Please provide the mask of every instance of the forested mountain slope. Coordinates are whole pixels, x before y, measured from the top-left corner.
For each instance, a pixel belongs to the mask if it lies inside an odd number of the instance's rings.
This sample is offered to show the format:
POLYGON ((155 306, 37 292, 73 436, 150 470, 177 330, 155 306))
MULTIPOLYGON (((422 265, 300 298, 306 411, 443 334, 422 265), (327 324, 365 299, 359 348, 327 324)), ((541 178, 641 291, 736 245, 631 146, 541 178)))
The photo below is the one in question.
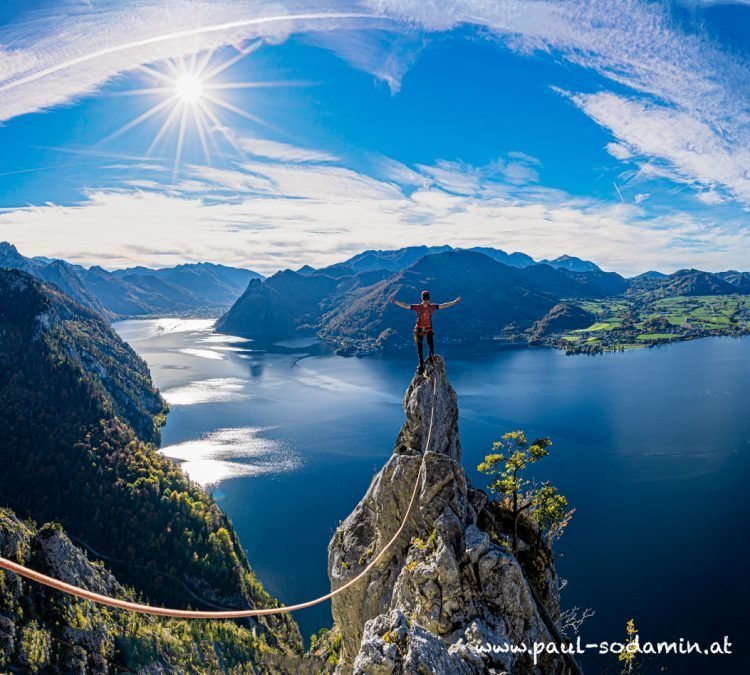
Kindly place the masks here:
POLYGON ((243 295, 217 323, 217 329, 263 341, 273 341, 295 336, 317 334, 347 350, 365 351, 403 347, 410 342, 413 317, 390 304, 388 299, 394 295, 407 302, 418 302, 421 290, 429 287, 434 302, 445 302, 461 294, 464 302, 435 318, 442 341, 467 342, 493 338, 503 333, 521 333, 546 314, 562 298, 602 297, 627 287, 622 277, 602 272, 574 273, 544 265, 510 266, 483 252, 464 250, 430 251, 407 266, 394 272, 390 267, 394 260, 408 260, 417 253, 412 248, 402 255, 388 255, 384 252, 370 252, 358 261, 367 261, 367 271, 356 273, 347 263, 318 270, 284 271, 263 280, 253 280, 243 295), (385 260, 386 269, 369 269, 379 260, 385 260))
MULTIPOLYGON (((276 604, 255 578, 229 521, 207 493, 189 481, 178 467, 158 453, 155 446, 167 407, 153 386, 145 363, 112 331, 104 319, 64 295, 59 290, 17 270, 0 270, 0 464, 0 503, 11 505, 18 514, 40 522, 59 521, 69 534, 116 562, 119 581, 132 585, 151 602, 182 606, 194 605, 197 597, 225 607, 271 606, 276 604)), ((259 627, 271 643, 293 651, 300 648, 300 635, 295 623, 285 614, 262 621, 259 627)))
MULTIPOLYGON (((0 572, 0 668, 4 672, 34 673, 38 672, 57 673, 202 673, 297 672, 304 663, 299 655, 287 654, 269 646, 266 635, 251 625, 227 621, 190 621, 159 618, 108 609, 47 588, 10 573, 0 572)), ((70 540, 59 525, 47 524, 40 528, 29 520, 21 521, 10 509, 0 508, 0 555, 68 583, 117 598, 138 601, 133 589, 125 588, 105 566, 90 559, 85 550, 70 540)))
POLYGON ((435 316, 435 327, 441 343, 469 343, 495 339, 538 342, 542 334, 549 343, 570 349, 572 342, 553 339, 553 326, 568 330, 586 329, 586 316, 594 326, 608 299, 622 299, 611 307, 639 306, 663 298, 750 294, 750 274, 736 271, 713 273, 684 269, 669 275, 650 273, 628 279, 616 273, 604 271, 594 263, 567 255, 539 263, 521 253, 509 254, 494 248, 455 249, 450 247, 412 247, 388 251, 366 251, 343 262, 319 269, 306 266, 294 272, 289 270, 250 283, 246 291, 217 323, 217 330, 269 343, 297 336, 317 336, 337 347, 339 354, 356 354, 409 348, 414 317, 388 302, 394 296, 407 303, 418 303, 422 289, 430 289, 433 302, 447 302, 460 295, 462 303, 435 316), (567 308, 565 312, 557 311, 553 321, 544 321, 555 306, 567 308), (590 311, 599 306, 595 317, 590 311))
POLYGON ((108 318, 112 318, 108 311, 83 283, 75 266, 60 260, 52 260, 28 258, 20 254, 16 247, 7 242, 0 242, 0 268, 19 269, 45 281, 55 284, 59 289, 84 306, 96 311, 108 318))

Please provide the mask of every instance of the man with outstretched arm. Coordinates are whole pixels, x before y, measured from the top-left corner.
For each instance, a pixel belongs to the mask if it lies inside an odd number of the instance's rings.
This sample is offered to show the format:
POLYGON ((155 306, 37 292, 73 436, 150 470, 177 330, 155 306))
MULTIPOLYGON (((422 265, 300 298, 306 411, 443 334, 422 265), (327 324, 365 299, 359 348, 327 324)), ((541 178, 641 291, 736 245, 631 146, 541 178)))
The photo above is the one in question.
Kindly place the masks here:
POLYGON ((408 304, 398 301, 394 296, 389 300, 398 307, 416 312, 417 316, 416 324, 414 330, 414 340, 416 344, 419 361, 418 372, 424 372, 423 341, 426 335, 429 351, 429 357, 430 361, 434 355, 434 333, 432 323, 432 315, 436 310, 448 308, 454 306, 462 299, 459 295, 455 300, 448 302, 439 304, 430 302, 430 292, 426 290, 422 292, 422 302, 418 304, 408 304))

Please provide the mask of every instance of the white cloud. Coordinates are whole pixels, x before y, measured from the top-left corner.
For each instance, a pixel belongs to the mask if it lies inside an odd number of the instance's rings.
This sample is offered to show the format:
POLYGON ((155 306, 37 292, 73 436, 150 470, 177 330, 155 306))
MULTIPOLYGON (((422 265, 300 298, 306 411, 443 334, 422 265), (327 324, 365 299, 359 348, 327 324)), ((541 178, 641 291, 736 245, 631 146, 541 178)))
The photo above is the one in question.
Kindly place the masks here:
POLYGON ((619 159, 639 159, 643 163, 658 161, 662 174, 680 182, 691 183, 715 193, 717 188, 729 190, 737 200, 750 206, 750 146, 735 147, 734 140, 720 134, 706 122, 697 119, 687 112, 609 93, 573 95, 574 102, 595 121, 611 130, 619 142, 606 146, 611 154, 619 159))
POLYGON ((619 143, 611 142, 606 145, 606 150, 614 157, 620 160, 630 160, 633 156, 631 151, 625 144, 619 143))
MULTIPOLYGON (((750 207, 750 67, 743 57, 724 52, 699 24, 677 25, 666 5, 640 0, 513 0, 361 0, 357 2, 290 0, 281 11, 278 5, 241 0, 137 0, 128 4, 106 0, 91 7, 59 3, 57 12, 25 14, 23 21, 3 27, 0 37, 0 120, 66 103, 93 92, 118 75, 148 63, 259 37, 277 43, 293 32, 306 33, 356 66, 384 80, 396 92, 425 35, 469 23, 483 28, 481 32, 524 54, 540 52, 599 74, 599 91, 568 94, 581 111, 613 134, 606 150, 619 161, 636 163, 642 176, 664 177, 692 185, 700 202, 714 206, 732 198, 750 207), (382 16, 383 20, 363 19, 364 14, 382 16)), ((55 254, 93 263, 114 256, 123 263, 163 264, 201 258, 248 264, 268 272, 283 264, 331 262, 360 248, 423 242, 497 243, 545 258, 572 251, 618 269, 636 271, 649 266, 746 267, 747 237, 739 225, 703 222, 682 213, 649 221, 638 206, 581 200, 537 184, 538 161, 517 152, 483 168, 447 161, 413 167, 380 157, 370 176, 341 166, 334 155, 266 140, 244 140, 245 148, 255 159, 235 168, 194 168, 191 177, 161 193, 146 177, 124 190, 93 190, 81 205, 28 207, 0 213, 0 234, 32 253, 55 254), (77 256, 84 241, 89 249, 77 256)), ((634 197, 636 205, 646 198, 641 192, 634 197)))
POLYGON ((315 164, 287 164, 268 162, 248 162, 241 163, 240 170, 225 170, 199 166, 192 167, 196 182, 177 185, 179 189, 199 194, 213 190, 223 191, 230 190, 234 193, 246 192, 273 197, 281 196, 292 199, 305 199, 313 201, 336 200, 349 201, 397 198, 401 193, 394 184, 383 182, 344 167, 315 164))
POLYGON ((573 96, 581 109, 614 134, 619 142, 607 145, 612 156, 628 161, 635 152, 644 161, 654 160, 669 168, 671 179, 692 183, 701 189, 719 187, 750 208, 747 171, 750 140, 750 63, 743 57, 722 50, 716 40, 706 34, 698 16, 689 27, 676 21, 668 4, 629 0, 589 0, 493 2, 482 0, 456 0, 446 3, 417 0, 372 0, 370 7, 437 31, 465 22, 484 26, 514 49, 526 53, 541 51, 586 69, 593 70, 620 90, 626 86, 628 94, 599 93, 573 96), (625 120, 626 111, 637 114, 637 119, 625 120))
POLYGON ((92 6, 63 3, 56 8, 48 7, 45 13, 31 13, 28 18, 4 27, 0 34, 0 45, 15 45, 0 48, 0 121, 66 103, 93 92, 117 75, 160 60, 184 56, 260 37, 272 43, 282 42, 289 34, 333 30, 361 25, 366 19, 363 11, 353 11, 348 3, 331 0, 312 10, 310 3, 288 1, 285 6, 258 1, 249 3, 238 0, 137 0, 128 4, 115 0, 104 0, 92 6))
POLYGON ((538 166, 538 162, 530 162, 525 159, 521 161, 499 161, 494 165, 493 169, 504 178, 504 180, 513 185, 523 185, 530 183, 538 182, 539 176, 536 170, 532 165, 535 164, 538 166))
MULTIPOLYGON (((351 30, 319 31, 309 36, 308 42, 329 49, 356 68, 371 74, 388 85, 392 93, 398 93, 401 87, 401 81, 409 69, 417 59, 425 40, 416 29, 402 24, 395 33, 392 26, 388 26, 389 30, 377 30, 377 26, 372 26, 372 30, 351 30)), ((380 13, 376 7, 375 12, 380 13)))
POLYGON ((238 145, 246 152, 254 156, 287 162, 301 163, 312 162, 333 162, 341 159, 329 153, 297 147, 289 144, 258 138, 244 137, 238 141, 238 145))
MULTIPOLYGON (((63 4, 58 11, 32 15, 28 20, 5 27, 0 36, 0 44, 14 45, 0 49, 0 120, 63 103, 92 92, 114 76, 150 62, 261 37, 276 43, 291 33, 306 33, 353 64, 388 82, 394 92, 420 49, 423 33, 446 31, 465 23, 482 27, 484 35, 500 38, 509 48, 525 53, 541 52, 600 74, 603 82, 618 85, 618 94, 573 92, 578 106, 618 139, 607 148, 617 159, 661 163, 672 179, 688 182, 703 190, 725 190, 745 206, 750 206, 745 167, 750 140, 750 65, 745 58, 721 50, 718 42, 705 33, 698 14, 690 25, 677 23, 668 4, 634 0, 515 0, 507 3, 490 0, 321 0, 317 3, 288 0, 284 6, 241 0, 138 0, 128 4, 107 0, 92 6, 63 4), (624 120, 624 109, 636 114, 638 120, 624 120)), ((259 155, 291 161, 321 161, 321 157, 279 157, 286 151, 279 146, 254 149, 259 155)), ((453 185, 460 191, 471 190, 471 184, 453 185)), ((433 175, 437 182, 449 179, 448 174, 433 175)), ((714 3, 692 0, 695 7, 714 3)))
POLYGON ((421 174, 429 179, 430 183, 450 193, 461 195, 476 195, 481 187, 481 176, 479 171, 474 167, 451 161, 440 161, 431 166, 423 165, 416 165, 421 174))
POLYGON ((723 196, 715 190, 709 189, 697 193, 697 198, 704 203, 710 205, 716 205, 721 204, 727 202, 727 198, 723 196))
POLYGON ((477 167, 461 162, 439 160, 433 165, 418 164, 415 171, 396 163, 386 164, 386 174, 397 182, 418 187, 434 186, 453 194, 468 196, 472 195, 495 196, 507 192, 507 186, 525 186, 536 182, 540 179, 536 170, 541 163, 538 159, 522 153, 508 153, 509 159, 500 158, 483 167, 477 167))
POLYGON ((418 171, 396 160, 380 155, 375 155, 370 161, 374 174, 382 179, 394 182, 402 186, 415 187, 426 187, 430 184, 430 179, 418 171))
POLYGON ((511 250, 522 250, 537 258, 553 258, 565 252, 593 259, 606 268, 633 274, 652 267, 667 270, 696 266, 711 269, 745 267, 750 234, 740 228, 700 220, 682 212, 650 219, 639 206, 578 198, 533 183, 511 184, 503 172, 509 161, 503 158, 485 167, 475 167, 447 162, 412 168, 383 160, 392 175, 382 179, 331 164, 246 163, 225 171, 194 166, 191 177, 166 193, 155 190, 96 190, 82 204, 70 206, 51 205, 26 207, 0 214, 0 239, 11 239, 24 254, 62 257, 85 265, 105 262, 106 267, 114 268, 137 264, 164 266, 187 261, 208 260, 252 268, 264 273, 305 264, 322 267, 367 248, 390 248, 416 244, 492 245, 511 250), (195 194, 216 194, 217 199, 194 198, 195 194), (406 177, 405 183, 394 183, 394 175, 406 177))

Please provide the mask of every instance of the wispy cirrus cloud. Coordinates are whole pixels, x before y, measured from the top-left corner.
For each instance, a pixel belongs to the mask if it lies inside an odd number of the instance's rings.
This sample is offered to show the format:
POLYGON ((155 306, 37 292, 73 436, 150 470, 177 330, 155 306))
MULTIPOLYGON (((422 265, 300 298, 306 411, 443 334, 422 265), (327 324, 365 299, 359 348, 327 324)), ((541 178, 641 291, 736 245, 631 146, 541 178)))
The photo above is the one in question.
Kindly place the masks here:
POLYGON ((494 2, 479 0, 456 0, 445 5, 414 0, 377 0, 371 4, 384 13, 439 31, 464 23, 480 24, 504 40, 512 50, 529 54, 539 52, 597 73, 602 79, 602 92, 571 92, 571 99, 585 113, 613 134, 621 143, 612 146, 614 156, 644 166, 655 160, 673 180, 688 182, 707 194, 725 193, 750 209, 750 196, 747 171, 750 142, 750 62, 744 57, 725 50, 707 33, 698 18, 689 25, 678 21, 669 2, 657 3, 638 0, 590 0, 494 2))
POLYGON ((340 157, 327 152, 298 147, 290 144, 259 138, 242 137, 238 142, 239 147, 247 153, 252 156, 285 162, 300 163, 315 162, 319 163, 341 161, 340 157))
POLYGON ((538 161, 514 152, 484 166, 473 166, 453 159, 409 166, 386 157, 376 158, 370 171, 355 171, 333 153, 262 139, 237 139, 248 158, 223 167, 195 167, 178 186, 147 172, 118 188, 89 189, 83 202, 69 206, 49 205, 12 209, 0 215, 0 237, 12 238, 27 252, 63 255, 87 264, 114 257, 119 263, 169 264, 191 259, 210 259, 251 266, 268 273, 282 265, 324 264, 365 247, 420 243, 495 244, 547 258, 571 251, 623 272, 698 266, 714 269, 745 266, 750 240, 739 222, 713 219, 711 210, 733 200, 750 209, 750 65, 745 57, 726 50, 706 32, 699 19, 676 19, 672 4, 638 0, 380 0, 287 2, 282 12, 274 3, 233 0, 136 0, 127 4, 108 0, 90 6, 59 2, 55 11, 28 14, 0 30, 0 120, 69 103, 93 93, 115 77, 149 63, 258 38, 276 43, 293 33, 302 34, 387 83, 395 93, 428 36, 466 26, 478 27, 477 34, 529 58, 538 54, 596 75, 587 85, 558 92, 612 136, 606 150, 636 177, 659 176, 691 187, 705 210, 693 215, 679 212, 654 216, 645 212, 646 191, 638 192, 634 204, 615 204, 572 196, 538 183, 538 161), (48 236, 58 250, 38 249, 48 236), (92 242, 88 251, 80 253, 81 241, 92 242))
POLYGON ((674 180, 694 185, 698 190, 698 196, 705 200, 705 195, 714 195, 711 201, 715 202, 721 192, 727 192, 743 204, 750 205, 750 145, 738 144, 706 120, 700 119, 684 110, 651 104, 647 102, 610 93, 580 94, 572 96, 575 103, 594 120, 610 129, 618 142, 608 145, 609 152, 619 159, 639 162, 645 171, 657 170, 674 180))
MULTIPOLYGON (((677 19, 673 3, 641 0, 432 0, 354 0, 287 1, 282 11, 273 3, 232 0, 188 0, 117 2, 110 0, 91 6, 63 2, 56 13, 30 14, 0 32, 0 120, 70 102, 97 89, 117 75, 154 61, 260 37, 276 43, 292 33, 306 34, 358 67, 386 81, 395 92, 421 47, 424 36, 466 26, 480 27, 480 35, 493 39, 522 54, 542 54, 597 74, 601 81, 597 91, 570 91, 570 100, 619 141, 609 147, 615 157, 638 167, 658 168, 672 179, 694 185, 701 194, 734 199, 750 209, 746 154, 750 143, 750 65, 745 57, 724 49, 706 30, 699 16, 677 19), (625 109, 638 119, 627 122, 625 109), (682 140, 671 129, 679 126, 682 140)), ((696 12, 715 2, 692 1, 696 12)))
POLYGON ((166 189, 101 189, 88 192, 84 201, 75 205, 30 206, 0 214, 0 239, 11 238, 24 253, 54 255, 87 265, 107 260, 110 268, 139 264, 163 266, 189 261, 208 260, 249 267, 268 274, 284 267, 329 265, 366 248, 386 248, 418 244, 489 245, 526 252, 538 258, 552 258, 565 252, 591 258, 610 269, 632 274, 654 267, 668 271, 688 266, 716 269, 744 266, 750 232, 679 211, 653 218, 639 206, 577 197, 540 185, 530 173, 526 182, 508 181, 508 166, 539 166, 536 159, 515 153, 481 167, 451 162, 410 167, 384 157, 376 167, 377 176, 326 162, 238 162, 230 168, 220 170, 199 166, 189 167, 190 176, 166 189))
POLYGON ((287 2, 285 6, 261 1, 247 3, 237 0, 169 0, 137 0, 127 3, 116 0, 105 0, 95 5, 63 2, 43 12, 32 12, 0 31, 0 121, 67 103, 93 92, 118 75, 164 59, 182 57, 257 38, 273 42, 283 41, 289 34, 325 31, 367 24, 377 26, 378 18, 364 9, 356 10, 337 0, 320 3, 287 2))

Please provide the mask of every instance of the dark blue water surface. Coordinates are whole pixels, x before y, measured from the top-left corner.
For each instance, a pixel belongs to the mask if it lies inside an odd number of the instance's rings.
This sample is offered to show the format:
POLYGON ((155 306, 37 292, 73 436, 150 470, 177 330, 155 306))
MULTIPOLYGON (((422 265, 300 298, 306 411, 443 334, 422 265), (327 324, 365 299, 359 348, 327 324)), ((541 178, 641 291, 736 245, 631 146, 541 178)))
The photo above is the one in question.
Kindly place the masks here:
MULTIPOLYGON (((747 672, 748 546, 746 528, 750 508, 750 339, 711 338, 662 347, 600 356, 565 356, 560 350, 494 347, 445 349, 449 377, 458 394, 464 465, 476 486, 484 483, 475 468, 494 440, 513 428, 553 438, 552 455, 534 468, 534 478, 554 481, 577 511, 558 548, 557 568, 567 582, 562 605, 592 608, 596 613, 581 630, 585 642, 622 640, 626 619, 634 618, 644 640, 721 640, 727 634, 739 653, 736 657, 687 656, 645 661, 649 673, 663 666, 676 673, 747 672)), ((328 592, 327 546, 336 525, 350 513, 389 454, 403 419, 401 399, 413 371, 412 355, 358 359, 324 354, 318 347, 290 344, 273 353, 211 333, 210 322, 160 320, 122 322, 116 327, 145 359, 172 408, 163 436, 164 453, 183 461, 189 475, 208 486, 233 521, 256 574, 271 593, 290 605, 328 592)), ((324 605, 295 615, 305 636, 331 623, 329 606, 324 605)), ((616 671, 616 658, 584 658, 588 672, 616 671)))

